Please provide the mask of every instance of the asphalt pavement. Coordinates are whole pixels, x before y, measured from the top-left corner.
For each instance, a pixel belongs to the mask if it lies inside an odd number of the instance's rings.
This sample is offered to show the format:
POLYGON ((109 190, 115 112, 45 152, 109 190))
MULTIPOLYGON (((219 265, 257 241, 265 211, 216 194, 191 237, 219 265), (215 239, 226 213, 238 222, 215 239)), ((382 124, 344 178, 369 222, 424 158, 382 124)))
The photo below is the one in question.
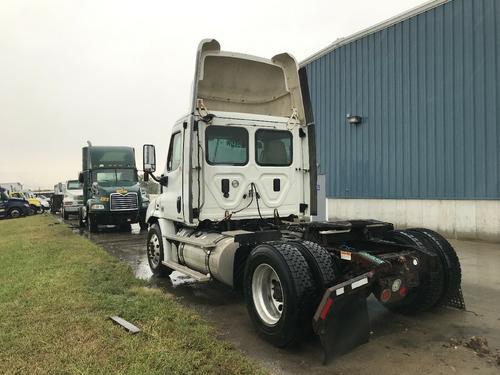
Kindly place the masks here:
MULTIPOLYGON (((314 338, 293 349, 278 349, 261 340, 255 332, 248 316, 242 295, 217 282, 196 283, 191 279, 175 271, 169 279, 152 279, 155 285, 196 311, 215 326, 220 337, 232 343, 236 348, 277 374, 500 374, 500 244, 450 240, 460 258, 463 276, 462 288, 468 311, 460 311, 449 308, 442 308, 414 317, 396 315, 389 312, 372 297, 368 302, 371 325, 371 337, 369 342, 342 356, 336 357, 326 366, 322 365, 322 349, 318 339, 314 338), (487 339, 489 354, 465 346, 473 335, 487 339)), ((101 228, 99 233, 91 234, 79 229, 75 220, 66 221, 76 234, 87 236, 91 240, 128 265, 138 278, 147 279, 153 278, 145 254, 146 232, 139 229, 138 225, 133 225, 130 232, 121 232, 112 227, 101 228)))

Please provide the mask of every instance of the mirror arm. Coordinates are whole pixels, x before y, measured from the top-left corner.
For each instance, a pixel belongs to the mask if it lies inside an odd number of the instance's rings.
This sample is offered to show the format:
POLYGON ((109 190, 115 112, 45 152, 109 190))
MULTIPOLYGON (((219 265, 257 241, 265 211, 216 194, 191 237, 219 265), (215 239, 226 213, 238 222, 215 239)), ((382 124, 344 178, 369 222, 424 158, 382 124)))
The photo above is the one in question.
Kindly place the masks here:
POLYGON ((149 172, 145 172, 144 171, 145 175, 149 175, 153 180, 157 182, 161 185, 163 186, 167 186, 168 184, 168 176, 163 176, 165 175, 160 176, 160 178, 156 177, 153 173, 149 172))

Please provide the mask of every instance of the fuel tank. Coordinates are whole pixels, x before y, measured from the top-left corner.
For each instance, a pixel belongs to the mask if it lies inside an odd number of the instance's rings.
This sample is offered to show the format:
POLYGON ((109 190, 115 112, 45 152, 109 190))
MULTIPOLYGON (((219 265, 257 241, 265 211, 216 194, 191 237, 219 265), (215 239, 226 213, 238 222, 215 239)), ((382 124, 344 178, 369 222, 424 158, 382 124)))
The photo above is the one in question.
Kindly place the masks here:
POLYGON ((234 238, 220 233, 215 233, 199 231, 187 228, 183 228, 176 234, 179 236, 188 237, 195 240, 201 244, 197 245, 184 243, 180 243, 176 250, 179 263, 204 274, 209 274, 218 281, 228 285, 233 286, 233 277, 234 257, 239 244, 234 242, 234 238))

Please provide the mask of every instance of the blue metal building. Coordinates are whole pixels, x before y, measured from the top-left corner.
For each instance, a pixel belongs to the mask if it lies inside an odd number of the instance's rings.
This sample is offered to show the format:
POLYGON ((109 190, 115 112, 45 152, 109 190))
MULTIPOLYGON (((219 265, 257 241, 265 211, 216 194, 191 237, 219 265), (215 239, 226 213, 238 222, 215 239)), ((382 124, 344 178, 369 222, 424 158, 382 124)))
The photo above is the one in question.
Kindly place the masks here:
MULTIPOLYGON (((326 175, 327 196, 332 199, 461 200, 499 200, 500 194, 500 0, 435 0, 347 38, 341 39, 301 63, 307 70, 317 132, 319 172, 326 175), (349 124, 347 115, 361 116, 361 124, 349 124)), ((495 217, 496 225, 500 228, 500 204, 495 217)))

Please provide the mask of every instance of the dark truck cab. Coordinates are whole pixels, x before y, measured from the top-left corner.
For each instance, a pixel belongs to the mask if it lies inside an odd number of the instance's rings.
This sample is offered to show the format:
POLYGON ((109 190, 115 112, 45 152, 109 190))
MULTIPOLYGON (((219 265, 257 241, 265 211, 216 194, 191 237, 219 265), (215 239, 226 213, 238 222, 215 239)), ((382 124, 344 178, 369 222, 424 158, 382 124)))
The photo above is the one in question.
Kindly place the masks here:
POLYGON ((23 216, 27 216, 33 213, 27 200, 23 199, 14 198, 10 198, 4 189, 0 187, 0 218, 15 218, 23 216))
POLYGON ((79 216, 80 226, 87 226, 90 232, 96 232, 99 225, 109 225, 128 226, 133 223, 140 223, 142 229, 148 226, 145 222, 145 216, 149 200, 141 191, 135 161, 135 153, 133 147, 115 146, 88 146, 82 148, 82 171, 79 176, 79 181, 83 183, 83 204, 79 216))

